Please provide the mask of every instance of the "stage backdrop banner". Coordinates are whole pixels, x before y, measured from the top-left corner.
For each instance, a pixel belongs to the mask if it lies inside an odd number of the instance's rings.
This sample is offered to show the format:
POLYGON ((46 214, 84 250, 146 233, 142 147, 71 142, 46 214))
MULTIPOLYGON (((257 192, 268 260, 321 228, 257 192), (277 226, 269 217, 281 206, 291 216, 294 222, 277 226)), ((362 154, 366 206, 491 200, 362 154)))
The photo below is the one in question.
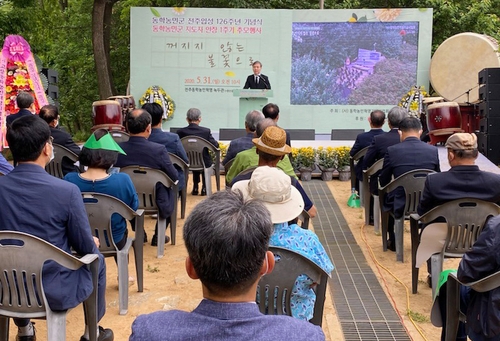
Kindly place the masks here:
POLYGON ((220 128, 236 128, 239 124, 239 99, 233 95, 233 90, 243 88, 248 75, 252 73, 251 63, 259 60, 262 64, 262 73, 269 77, 274 96, 268 100, 280 106, 280 126, 287 128, 313 128, 318 133, 329 133, 331 129, 369 128, 366 117, 374 109, 389 110, 415 85, 428 87, 429 81, 428 73, 431 55, 432 9, 286 10, 270 10, 136 7, 131 9, 131 94, 138 100, 150 86, 157 85, 165 89, 177 104, 173 119, 167 123, 168 128, 186 126, 185 113, 191 106, 201 109, 204 125, 216 131, 220 128))

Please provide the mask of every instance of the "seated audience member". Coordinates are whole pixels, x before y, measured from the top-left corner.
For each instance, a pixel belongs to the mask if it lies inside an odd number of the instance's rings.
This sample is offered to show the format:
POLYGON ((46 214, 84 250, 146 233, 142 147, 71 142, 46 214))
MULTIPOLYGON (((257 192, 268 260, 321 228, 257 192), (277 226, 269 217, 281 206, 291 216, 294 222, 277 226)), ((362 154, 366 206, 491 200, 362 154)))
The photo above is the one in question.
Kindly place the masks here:
MULTIPOLYGON (((369 146, 375 136, 385 133, 383 132, 382 127, 385 121, 385 113, 380 110, 373 110, 368 118, 369 123, 371 129, 367 132, 362 133, 357 136, 354 144, 350 151, 350 156, 352 157, 364 148, 369 146)), ((356 177, 355 188, 359 193, 359 183, 363 181, 363 157, 361 157, 355 166, 355 171, 356 177)))
MULTIPOLYGON (((480 170, 474 161, 478 158, 477 139, 476 134, 464 133, 456 133, 449 137, 445 144, 449 164, 451 168, 445 172, 431 174, 427 176, 425 184, 417 211, 419 215, 423 215, 435 207, 450 201, 462 198, 473 198, 500 204, 500 175, 480 170)), ((422 230, 420 238, 420 245, 426 245, 417 249, 417 255, 416 266, 419 267, 435 253, 441 252, 446 238, 448 228, 446 223, 437 221, 429 224, 422 230)), ((432 286, 432 279, 430 275, 430 266, 428 262, 428 283, 432 286)))
POLYGON ((16 97, 16 103, 19 110, 16 114, 11 114, 6 117, 6 124, 8 128, 15 119, 25 116, 33 115, 36 111, 35 106, 34 99, 33 95, 29 92, 24 91, 20 91, 16 97))
MULTIPOLYGON (((18 162, 18 166, 7 176, 0 177, 0 229, 24 232, 41 238, 70 254, 73 249, 80 255, 99 254, 98 301, 98 322, 104 316, 106 305, 105 301, 106 273, 104 258, 99 252, 96 242, 92 235, 80 191, 76 185, 52 176, 43 169, 50 160, 53 153, 52 140, 48 124, 36 116, 30 115, 15 120, 7 131, 7 140, 13 156, 18 162)), ((66 310, 77 306, 89 296, 93 289, 91 274, 87 266, 73 271, 53 263, 48 263, 44 266, 43 275, 44 292, 51 310, 66 310)), ((29 319, 14 318, 14 322, 18 327, 17 341, 36 341, 35 331, 29 319)), ((112 330, 99 327, 99 341, 112 341, 114 338, 112 330)), ((85 341, 89 339, 88 327, 79 341, 85 341)))
MULTIPOLYGON (((390 131, 373 137, 372 141, 363 159, 363 170, 370 168, 375 162, 383 158, 386 152, 388 147, 400 143, 400 138, 398 130, 400 122, 403 118, 408 117, 408 113, 402 107, 396 106, 391 109, 387 115, 390 131)), ((380 174, 380 170, 370 177, 369 186, 371 194, 378 195, 378 179, 380 174)), ((373 222, 373 196, 370 199, 370 222, 373 222)))
POLYGON ((274 263, 273 252, 267 251, 272 230, 272 224, 269 212, 258 200, 245 201, 240 193, 221 191, 214 194, 197 205, 185 221, 183 236, 188 253, 185 264, 188 276, 193 279, 200 279, 204 298, 191 313, 177 310, 161 311, 138 316, 132 325, 132 334, 129 341, 208 340, 232 341, 261 340, 291 341, 314 340, 324 340, 324 335, 320 327, 286 316, 263 315, 255 303, 256 290, 260 277, 273 271, 274 263))
MULTIPOLYGON (((226 182, 231 183, 236 176, 245 169, 258 166, 259 161, 259 157, 257 153, 257 149, 255 145, 251 148, 238 153, 235 159, 226 176, 226 182)), ((258 122, 256 130, 256 138, 260 138, 266 129, 271 126, 276 126, 276 124, 273 120, 269 119, 264 119, 258 122)), ((289 158, 284 158, 278 162, 277 167, 284 171, 287 174, 295 178, 297 178, 292 166, 289 158)))
MULTIPOLYGON (((291 152, 291 148, 285 144, 286 135, 284 130, 278 127, 272 125, 265 129, 265 130, 261 137, 253 139, 258 157, 258 167, 262 166, 277 167, 280 161, 282 161, 291 152)), ((317 210, 314 205, 297 179, 291 176, 291 183, 300 193, 304 202, 304 208, 309 214, 312 219, 317 215, 317 210)), ((251 178, 253 171, 245 174, 236 176, 231 183, 232 186, 239 181, 244 180, 248 180, 251 178)))
MULTIPOLYGON (((262 109, 263 114, 265 118, 268 118, 274 121, 277 126, 280 117, 279 112, 280 114, 279 106, 273 103, 267 103, 262 109)), ((291 142, 290 133, 286 131, 286 144, 291 147, 291 142)))
POLYGON ((7 174, 15 168, 4 158, 3 154, 0 153, 0 174, 6 175, 7 174))
MULTIPOLYGON (((75 172, 67 174, 64 179, 77 185, 82 192, 94 192, 107 194, 121 200, 134 210, 138 209, 138 197, 134 186, 128 174, 118 173, 108 174, 107 172, 116 162, 119 153, 124 154, 123 150, 120 147, 113 139, 106 129, 97 129, 90 137, 83 146, 79 160, 82 165, 88 167, 86 172, 80 174, 75 172)), ((120 251, 126 244, 128 232, 126 219, 117 214, 113 214, 111 222, 111 226, 114 242, 120 251)))
MULTIPOLYGON (((59 123, 60 115, 57 106, 51 104, 43 106, 40 110, 39 117, 46 121, 49 125, 51 131, 51 135, 54 139, 53 142, 57 144, 67 148, 77 155, 81 154, 80 153, 80 148, 73 140, 70 134, 60 128, 59 123)), ((77 172, 79 171, 72 161, 65 157, 62 161, 62 170, 64 175, 65 175, 71 172, 77 172)))
POLYGON ((251 110, 245 117, 245 129, 247 133, 245 136, 232 140, 227 149, 226 157, 222 161, 223 166, 229 161, 235 158, 238 153, 245 150, 252 148, 253 146, 252 140, 255 136, 255 129, 257 129, 257 123, 264 119, 264 115, 260 111, 256 110, 251 110))
MULTIPOLYGON (((460 310, 466 314, 466 324, 460 322, 456 339, 458 341, 465 341, 469 339, 473 341, 500 341, 500 286, 488 292, 477 292, 469 287, 460 286, 460 310)), ((460 262, 457 273, 457 279, 464 283, 472 283, 500 271, 500 261, 497 251, 500 247, 500 215, 490 219, 485 225, 472 249, 465 253, 460 262)), ((432 320, 440 318, 434 314, 441 314, 442 322, 442 329, 441 340, 445 341, 447 292, 446 283, 439 289, 439 296, 435 301, 432 310, 432 320)))
MULTIPOLYGON (((330 274, 334 267, 318 238, 312 231, 304 229, 295 224, 289 225, 288 221, 292 220, 300 214, 304 207, 304 203, 298 190, 291 185, 290 177, 277 168, 263 166, 257 168, 253 173, 251 179, 239 181, 232 187, 232 191, 240 191, 248 199, 261 200, 271 213, 271 219, 274 226, 274 231, 271 237, 270 246, 280 246, 299 253, 306 257, 323 269, 326 273, 330 274)), ((315 294, 312 288, 315 284, 307 275, 303 274, 297 280, 292 291, 291 302, 292 316, 300 319, 309 320, 313 317, 315 294)))
MULTIPOLYGON (((200 126, 201 120, 201 111, 196 108, 190 108, 187 112, 187 121, 189 125, 186 127, 178 129, 176 133, 182 138, 188 136, 197 136, 202 138, 206 140, 214 146, 214 147, 219 148, 219 144, 213 137, 211 133, 210 129, 200 126)), ((202 196, 206 195, 206 180, 204 175, 202 171, 193 171, 193 186, 192 195, 198 195, 198 186, 200 179, 200 175, 202 178, 202 188, 200 194, 202 196)), ((205 167, 210 167, 213 163, 213 162, 206 148, 203 151, 203 156, 205 167)))
MULTIPOLYGON (((436 147, 420 141, 420 135, 422 131, 421 121, 413 117, 407 117, 402 120, 399 125, 399 133, 401 137, 401 143, 388 147, 385 155, 382 169, 380 173, 379 181, 381 187, 385 186, 398 177, 407 172, 418 169, 427 169, 439 172, 440 170, 438 151, 436 147)), ((388 211, 392 211, 397 219, 403 215, 406 202, 405 192, 403 188, 398 188, 386 195, 384 204, 381 210, 388 211)), ((394 228, 394 217, 390 215, 388 225, 388 233, 389 235, 387 247, 392 251, 396 251, 394 228)))
MULTIPOLYGON (((178 135, 174 133, 163 131, 162 128, 163 108, 157 103, 146 103, 141 107, 151 115, 152 119, 152 127, 151 134, 148 139, 153 142, 164 145, 169 153, 176 155, 189 165, 189 160, 178 135)), ((176 165, 174 165, 178 173, 178 181, 179 179, 178 188, 180 192, 185 187, 186 181, 183 169, 176 165)))
MULTIPOLYGON (((126 124, 130 137, 128 141, 118 144, 126 154, 119 154, 115 167, 123 167, 137 165, 161 170, 174 182, 178 180, 178 173, 171 163, 170 158, 166 149, 163 145, 149 141, 148 139, 151 133, 151 116, 145 109, 136 109, 127 114, 126 124)), ((175 200, 171 190, 160 183, 156 183, 156 200, 160 216, 167 219, 167 226, 170 222, 170 216, 174 210, 175 200)), ((152 246, 157 246, 157 225, 151 243, 152 246)), ((167 235, 164 242, 167 243, 171 240, 167 235)), ((144 239, 147 240, 146 233, 144 239)))

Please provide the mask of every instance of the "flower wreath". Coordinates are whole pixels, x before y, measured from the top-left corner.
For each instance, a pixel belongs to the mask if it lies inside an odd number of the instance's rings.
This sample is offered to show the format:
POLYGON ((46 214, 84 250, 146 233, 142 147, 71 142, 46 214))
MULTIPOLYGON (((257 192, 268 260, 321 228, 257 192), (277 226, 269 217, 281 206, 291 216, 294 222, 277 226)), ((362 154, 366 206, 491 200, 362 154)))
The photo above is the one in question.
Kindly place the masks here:
POLYGON ((163 107, 163 120, 172 120, 175 109, 175 103, 169 95, 159 86, 155 85, 148 88, 140 99, 139 102, 141 106, 147 103, 156 103, 163 107))
POLYGON ((427 96, 427 92, 423 86, 417 87, 419 86, 415 86, 403 96, 399 104, 402 107, 407 110, 411 117, 420 118, 421 114, 424 113, 423 98, 427 96))

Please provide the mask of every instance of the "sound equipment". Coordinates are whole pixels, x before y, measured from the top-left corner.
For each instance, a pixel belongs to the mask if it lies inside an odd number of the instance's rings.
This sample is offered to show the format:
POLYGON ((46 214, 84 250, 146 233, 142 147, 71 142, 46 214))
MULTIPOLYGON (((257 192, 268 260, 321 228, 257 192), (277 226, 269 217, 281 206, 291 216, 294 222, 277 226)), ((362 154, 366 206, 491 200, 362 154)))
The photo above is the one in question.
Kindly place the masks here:
POLYGON ((484 101, 479 103, 478 108, 479 106, 479 116, 482 117, 500 117, 500 101, 484 101))
POLYGON ((486 118, 486 117, 480 119, 479 130, 480 133, 482 133, 490 135, 500 135, 500 117, 490 117, 486 118))
POLYGON ((496 67, 482 69, 478 74, 479 92, 479 98, 482 102, 479 103, 479 116, 481 117, 477 134, 478 140, 478 150, 482 153, 491 161, 496 164, 500 164, 500 68, 496 67))
POLYGON ((479 151, 483 154, 492 162, 496 164, 500 164, 500 148, 497 147, 500 145, 500 134, 496 135, 492 135, 483 133, 477 133, 478 141, 478 147, 479 151))
POLYGON ((484 84, 479 86, 479 100, 487 101, 496 100, 500 100, 500 84, 484 84))
POLYGON ((478 73, 478 84, 500 84, 500 68, 485 68, 478 73))

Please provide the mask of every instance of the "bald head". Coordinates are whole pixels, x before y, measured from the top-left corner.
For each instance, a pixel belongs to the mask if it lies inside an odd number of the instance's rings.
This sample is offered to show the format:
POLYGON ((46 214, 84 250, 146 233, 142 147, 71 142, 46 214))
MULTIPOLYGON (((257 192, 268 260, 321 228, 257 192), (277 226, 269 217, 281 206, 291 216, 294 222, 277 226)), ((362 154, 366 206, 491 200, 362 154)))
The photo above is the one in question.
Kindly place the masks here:
POLYGON ((151 120, 152 122, 151 116, 146 110, 142 109, 135 109, 128 113, 126 123, 128 132, 132 135, 139 135, 145 133, 149 134, 151 127, 151 120))

